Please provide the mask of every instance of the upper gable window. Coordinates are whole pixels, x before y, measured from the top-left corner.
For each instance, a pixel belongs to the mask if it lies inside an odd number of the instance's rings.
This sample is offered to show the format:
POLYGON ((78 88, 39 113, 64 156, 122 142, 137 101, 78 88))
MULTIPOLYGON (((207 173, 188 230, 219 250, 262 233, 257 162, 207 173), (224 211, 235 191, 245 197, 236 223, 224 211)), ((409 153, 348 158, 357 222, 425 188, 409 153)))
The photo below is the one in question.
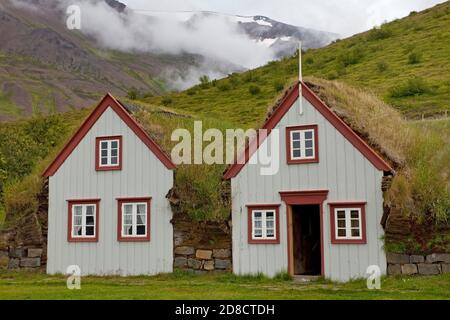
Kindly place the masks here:
POLYGON ((121 170, 122 166, 122 136, 116 136, 114 137, 100 137, 96 139, 96 171, 115 170, 121 170))
POLYGON ((306 126, 302 126, 290 127, 286 128, 286 142, 287 160, 288 164, 315 163, 319 162, 318 147, 318 125, 308 125, 306 126))

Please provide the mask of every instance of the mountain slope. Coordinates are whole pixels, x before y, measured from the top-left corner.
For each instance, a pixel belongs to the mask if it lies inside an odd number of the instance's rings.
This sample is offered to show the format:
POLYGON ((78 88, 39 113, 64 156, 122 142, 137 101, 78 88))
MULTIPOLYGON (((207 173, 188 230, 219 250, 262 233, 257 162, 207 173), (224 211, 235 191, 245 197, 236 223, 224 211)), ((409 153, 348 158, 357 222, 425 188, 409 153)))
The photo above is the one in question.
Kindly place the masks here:
MULTIPOLYGON (((173 70, 185 70, 202 62, 203 58, 195 55, 185 54, 178 55, 141 53, 128 53, 102 49, 95 40, 80 33, 68 30, 61 18, 63 14, 55 3, 41 0, 37 1, 26 0, 21 3, 38 5, 39 10, 11 4, 10 0, 0 2, 0 120, 12 119, 18 116, 41 112, 65 111, 74 108, 80 108, 90 105, 106 92, 111 92, 120 96, 125 95, 132 87, 151 94, 160 94, 166 92, 166 86, 162 79, 173 70)), ((113 1, 109 1, 119 12, 123 8, 113 1)))
POLYGON ((374 29, 337 42, 325 48, 310 50, 303 57, 305 74, 318 76, 330 79, 338 79, 353 85, 369 89, 400 110, 408 117, 415 118, 445 115, 445 111, 450 110, 450 2, 445 2, 427 10, 418 13, 414 12, 405 18, 385 24, 379 29, 374 29))

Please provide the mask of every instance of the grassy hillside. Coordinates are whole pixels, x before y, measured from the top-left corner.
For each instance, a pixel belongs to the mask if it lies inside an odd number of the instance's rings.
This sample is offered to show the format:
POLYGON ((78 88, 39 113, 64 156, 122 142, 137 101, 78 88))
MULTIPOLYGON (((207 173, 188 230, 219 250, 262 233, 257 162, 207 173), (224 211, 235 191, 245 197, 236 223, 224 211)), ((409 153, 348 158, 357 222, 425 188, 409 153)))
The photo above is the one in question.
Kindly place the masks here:
MULTIPOLYGON (((417 118, 444 115, 450 108, 450 1, 432 8, 384 25, 379 29, 375 29, 337 42, 324 48, 307 51, 303 56, 303 66, 305 75, 340 81, 373 92, 379 97, 392 105, 409 118, 417 118)), ((297 56, 272 63, 241 75, 234 75, 224 80, 205 83, 183 92, 161 97, 146 99, 146 102, 161 104, 186 112, 208 114, 212 116, 225 117, 243 125, 255 125, 255 121, 273 99, 291 79, 298 77, 298 69, 297 56)))
POLYGON ((304 56, 304 66, 306 74, 332 79, 338 79, 352 85, 369 89, 411 118, 443 114, 450 109, 450 2, 446 2, 433 8, 417 13, 412 13, 406 18, 382 25, 381 28, 372 30, 335 43, 325 48, 314 50, 309 50, 304 56))

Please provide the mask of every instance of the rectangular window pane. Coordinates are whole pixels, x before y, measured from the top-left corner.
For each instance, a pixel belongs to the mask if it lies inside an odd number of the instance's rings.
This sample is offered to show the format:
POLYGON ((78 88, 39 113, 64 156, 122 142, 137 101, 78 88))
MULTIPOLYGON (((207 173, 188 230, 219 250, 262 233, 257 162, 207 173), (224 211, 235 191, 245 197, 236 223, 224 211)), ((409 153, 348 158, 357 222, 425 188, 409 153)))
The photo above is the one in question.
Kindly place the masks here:
POLYGON ((313 134, 312 131, 305 131, 305 139, 312 139, 313 134))
POLYGON ((82 206, 74 206, 74 214, 76 215, 80 215, 81 217, 82 213, 82 206))
POLYGON ((90 205, 91 206, 86 206, 86 215, 94 215, 94 206, 90 205))
POLYGON ((108 163, 108 159, 106 158, 102 158, 101 161, 101 165, 107 165, 108 163))
POLYGON ((338 211, 337 212, 337 218, 340 219, 345 219, 345 212, 346 211, 340 210, 338 211))
POLYGON ((359 218, 359 211, 357 210, 352 210, 351 213, 351 218, 359 218))
POLYGON ((116 140, 112 141, 111 142, 111 148, 113 149, 117 149, 118 147, 118 141, 116 140))
POLYGON ((352 237, 360 237, 360 230, 358 229, 352 229, 351 231, 352 237))
POLYGON ((129 204, 125 204, 127 205, 124 205, 124 212, 125 214, 129 214, 131 215, 132 213, 133 205, 129 204))
POLYGON ((101 157, 107 157, 108 155, 108 151, 106 150, 102 150, 101 153, 101 157))
POLYGON ((338 222, 338 227, 341 228, 345 228, 345 224, 346 226, 345 221, 346 220, 339 219, 338 222))
POLYGON ((312 148, 313 146, 313 141, 311 140, 306 140, 305 143, 305 148, 312 148))
POLYGON ((117 157, 118 155, 118 150, 116 149, 112 149, 111 152, 111 156, 113 157, 117 157))
POLYGON ((262 228, 262 221, 255 221, 254 223, 254 227, 257 228, 262 228))
POLYGON ((123 232, 124 235, 132 235, 132 228, 131 224, 130 226, 125 225, 123 229, 124 229, 123 232))
POLYGON ((146 226, 142 225, 136 227, 137 235, 145 235, 146 226))
POLYGON ((86 236, 94 236, 94 226, 87 226, 86 229, 86 236))
POLYGON ((254 212, 254 217, 256 218, 260 218, 262 215, 262 213, 260 212, 254 212))
POLYGON ((86 216, 86 225, 89 226, 93 226, 94 224, 94 216, 86 216))
POLYGON ((359 228, 359 220, 352 220, 351 223, 351 227, 354 228, 359 228))
POLYGON ((77 226, 73 228, 74 232, 73 231, 73 235, 78 236, 82 236, 82 228, 81 226, 77 226))
POLYGON ((300 132, 292 132, 292 140, 300 140, 300 132))
POLYGON ((254 232, 254 236, 257 237, 262 237, 262 229, 255 229, 254 232))
POLYGON ((133 224, 132 223, 132 215, 124 215, 124 224, 129 225, 133 224))
POLYGON ((117 165, 118 163, 118 158, 116 157, 111 157, 111 164, 113 165, 117 165))
POLYGON ((344 229, 338 229, 338 236, 341 237, 346 237, 346 230, 344 229))
POLYGON ((146 221, 146 215, 137 215, 137 224, 140 225, 145 225, 146 221))
POLYGON ((305 156, 308 157, 313 157, 313 149, 306 149, 305 152, 305 156))
POLYGON ((300 149, 301 145, 300 146, 300 141, 293 141, 292 147, 295 149, 300 149))
POLYGON ((301 151, 299 150, 293 150, 293 157, 296 158, 300 158, 301 156, 301 151))
POLYGON ((274 230, 275 229, 267 229, 267 236, 268 238, 272 238, 275 237, 274 230))
POLYGON ((101 148, 102 150, 107 149, 108 149, 108 142, 106 141, 102 141, 101 144, 101 148))

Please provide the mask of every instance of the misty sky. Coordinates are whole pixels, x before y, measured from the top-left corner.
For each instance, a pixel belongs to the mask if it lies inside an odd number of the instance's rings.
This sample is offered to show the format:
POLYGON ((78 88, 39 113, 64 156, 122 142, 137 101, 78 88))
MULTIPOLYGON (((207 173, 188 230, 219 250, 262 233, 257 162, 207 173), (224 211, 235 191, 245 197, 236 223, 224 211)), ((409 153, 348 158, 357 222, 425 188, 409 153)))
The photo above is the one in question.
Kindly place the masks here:
POLYGON ((120 0, 133 9, 140 9, 160 11, 183 11, 198 10, 215 11, 224 13, 246 15, 264 15, 280 21, 295 25, 303 26, 337 33, 343 36, 348 36, 371 28, 383 22, 406 16, 412 11, 419 11, 446 1, 440 0, 312 0, 193 0, 172 0, 168 1, 154 0, 120 0))

